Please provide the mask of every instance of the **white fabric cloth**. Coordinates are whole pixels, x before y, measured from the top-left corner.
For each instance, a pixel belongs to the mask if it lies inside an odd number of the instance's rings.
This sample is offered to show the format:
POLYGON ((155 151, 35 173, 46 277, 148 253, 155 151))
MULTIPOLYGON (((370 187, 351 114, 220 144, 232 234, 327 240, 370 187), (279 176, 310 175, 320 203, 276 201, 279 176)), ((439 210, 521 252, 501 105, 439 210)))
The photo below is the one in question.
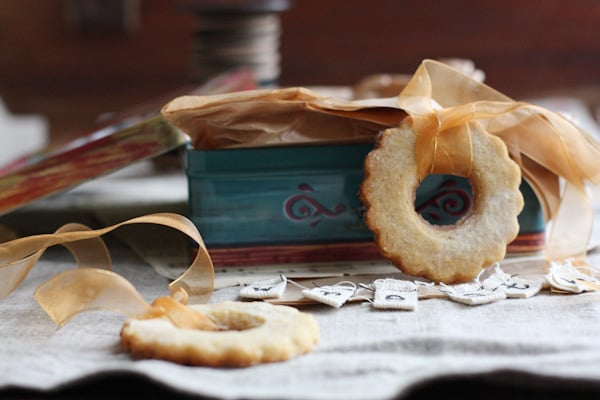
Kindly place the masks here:
MULTIPOLYGON (((35 302, 33 295, 35 287, 56 273, 74 266, 70 256, 59 247, 48 251, 20 288, 0 303, 0 389, 14 387, 50 390, 97 376, 131 372, 185 393, 220 399, 392 399, 407 393, 413 385, 419 385, 431 379, 455 375, 511 371, 542 377, 556 377, 571 383, 587 381, 600 394, 600 293, 561 295, 545 291, 529 299, 509 299, 479 306, 469 306, 442 299, 423 299, 415 311, 377 311, 367 303, 351 303, 337 309, 324 305, 307 306, 304 310, 315 315, 321 330, 321 340, 312 353, 284 362, 239 369, 222 369, 183 366, 158 360, 133 360, 119 346, 119 332, 125 317, 108 311, 89 312, 78 316, 59 330, 35 302)), ((108 243, 114 258, 114 270, 132 282, 148 301, 167 293, 167 280, 118 243, 108 243)), ((237 298, 239 287, 217 290, 211 302, 237 298)))

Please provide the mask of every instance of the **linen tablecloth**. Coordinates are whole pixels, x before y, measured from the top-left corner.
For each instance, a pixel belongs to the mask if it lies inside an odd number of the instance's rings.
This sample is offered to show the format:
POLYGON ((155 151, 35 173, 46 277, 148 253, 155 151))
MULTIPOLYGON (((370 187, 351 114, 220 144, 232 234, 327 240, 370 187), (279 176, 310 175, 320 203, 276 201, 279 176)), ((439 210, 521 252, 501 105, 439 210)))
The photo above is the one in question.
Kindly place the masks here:
MULTIPOLYGON (((57 328, 35 301, 32 294, 37 286, 59 272, 74 267, 73 259, 61 246, 49 249, 19 288, 0 303, 0 393, 13 393, 17 390, 33 390, 40 395, 76 387, 83 393, 96 382, 146 382, 151 387, 164 388, 159 392, 218 399, 387 399, 408 397, 417 390, 449 382, 464 383, 464 397, 472 397, 482 386, 469 386, 475 377, 487 384, 482 387, 511 387, 516 393, 571 394, 593 397, 600 396, 600 292, 572 295, 556 294, 546 290, 529 299, 509 299, 478 306, 470 306, 443 299, 419 300, 416 311, 383 311, 374 309, 368 301, 348 304, 337 309, 324 305, 307 305, 301 309, 314 315, 320 327, 320 341, 311 353, 284 362, 232 369, 184 366, 159 360, 134 360, 119 345, 119 332, 126 317, 109 311, 96 311, 79 314, 62 328, 57 328)), ((168 293, 168 278, 161 275, 136 253, 115 237, 109 236, 107 241, 114 263, 114 271, 128 279, 148 301, 168 293)), ((18 212, 7 219, 22 228, 28 226, 30 233, 51 231, 51 225, 66 222, 99 223, 96 218, 86 213, 73 212, 68 208, 63 212, 18 212)), ((541 263, 532 262, 523 267, 508 266, 506 272, 542 278, 541 263)), ((226 287, 215 291, 210 302, 237 299, 239 287, 226 287)), ((589 260, 600 263, 600 256, 592 252, 589 260)))

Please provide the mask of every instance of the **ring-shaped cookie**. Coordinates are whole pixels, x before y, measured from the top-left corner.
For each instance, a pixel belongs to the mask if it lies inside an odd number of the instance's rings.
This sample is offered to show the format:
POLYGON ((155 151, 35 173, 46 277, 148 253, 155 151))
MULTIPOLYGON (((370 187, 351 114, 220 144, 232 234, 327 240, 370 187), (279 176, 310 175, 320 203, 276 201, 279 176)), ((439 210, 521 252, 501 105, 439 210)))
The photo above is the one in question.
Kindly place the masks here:
POLYGON ((124 348, 137 358, 150 358, 166 360, 188 365, 223 367, 243 367, 261 363, 282 361, 310 351, 319 339, 319 329, 316 321, 312 315, 300 311, 292 307, 261 302, 247 302, 228 301, 212 304, 190 305, 191 309, 204 314, 214 321, 222 330, 215 331, 178 328, 166 317, 147 319, 128 319, 121 330, 121 342, 124 348))
POLYGON ((415 193, 420 183, 417 172, 417 161, 415 157, 415 146, 417 135, 412 126, 411 118, 407 118, 399 128, 392 128, 380 133, 373 150, 367 155, 364 165, 365 178, 361 184, 359 194, 366 209, 365 222, 374 234, 375 241, 382 255, 407 274, 424 277, 436 282, 451 283, 465 282, 475 278, 481 269, 503 259, 506 253, 507 244, 515 238, 519 231, 518 215, 524 206, 523 198, 519 188, 521 177, 519 166, 509 158, 506 146, 501 140, 475 125, 471 132, 472 154, 471 174, 467 177, 474 192, 473 206, 468 214, 453 225, 432 225, 415 211, 415 193))

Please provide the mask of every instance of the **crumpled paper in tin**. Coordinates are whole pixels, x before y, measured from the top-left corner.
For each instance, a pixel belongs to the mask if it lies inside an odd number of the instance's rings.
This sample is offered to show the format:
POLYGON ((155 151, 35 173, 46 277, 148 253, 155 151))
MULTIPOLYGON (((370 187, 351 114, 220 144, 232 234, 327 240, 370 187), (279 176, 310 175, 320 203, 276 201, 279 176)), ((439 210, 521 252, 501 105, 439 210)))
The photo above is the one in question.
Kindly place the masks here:
POLYGON ((396 98, 383 98, 359 100, 347 100, 326 96, 308 88, 298 87, 277 89, 261 89, 209 96, 183 96, 175 98, 163 107, 162 113, 165 118, 190 136, 192 146, 196 149, 206 149, 273 146, 307 144, 340 144, 373 142, 377 133, 383 129, 398 125, 407 115, 399 106, 396 98))

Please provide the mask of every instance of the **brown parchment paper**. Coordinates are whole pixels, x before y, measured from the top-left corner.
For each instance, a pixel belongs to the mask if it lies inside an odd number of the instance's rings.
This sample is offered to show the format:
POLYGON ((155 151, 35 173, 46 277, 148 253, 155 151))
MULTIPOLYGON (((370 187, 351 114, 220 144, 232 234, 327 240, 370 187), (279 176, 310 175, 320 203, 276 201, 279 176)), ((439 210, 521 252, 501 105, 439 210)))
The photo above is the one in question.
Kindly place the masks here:
POLYGON ((163 107, 162 113, 165 118, 190 136, 192 146, 197 149, 205 149, 278 146, 304 144, 364 143, 373 142, 379 130, 398 125, 406 115, 395 98, 387 98, 364 100, 345 100, 325 96, 302 86, 277 89, 251 90, 222 95, 204 96, 183 96, 174 99, 163 107))

